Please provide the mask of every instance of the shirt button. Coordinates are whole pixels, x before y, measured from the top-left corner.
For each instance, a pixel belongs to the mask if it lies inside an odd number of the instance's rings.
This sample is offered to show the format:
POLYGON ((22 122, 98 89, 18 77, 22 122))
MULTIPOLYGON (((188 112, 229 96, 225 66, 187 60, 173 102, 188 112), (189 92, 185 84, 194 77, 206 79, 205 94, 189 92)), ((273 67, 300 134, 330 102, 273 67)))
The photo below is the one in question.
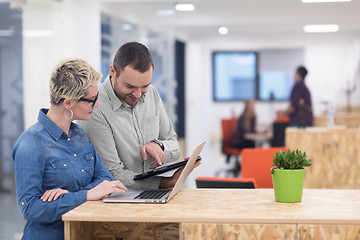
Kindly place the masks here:
POLYGON ((66 139, 69 141, 70 141, 70 138, 66 139))
POLYGON ((84 169, 81 169, 81 172, 84 172, 84 169))
POLYGON ((74 154, 74 158, 75 157, 78 155, 74 154))
POLYGON ((24 200, 21 204, 23 207, 25 204, 24 200))
POLYGON ((92 156, 92 161, 94 159, 92 156))
POLYGON ((64 168, 65 167, 68 165, 64 164, 64 168))
POLYGON ((80 187, 80 189, 83 189, 83 187, 80 187))

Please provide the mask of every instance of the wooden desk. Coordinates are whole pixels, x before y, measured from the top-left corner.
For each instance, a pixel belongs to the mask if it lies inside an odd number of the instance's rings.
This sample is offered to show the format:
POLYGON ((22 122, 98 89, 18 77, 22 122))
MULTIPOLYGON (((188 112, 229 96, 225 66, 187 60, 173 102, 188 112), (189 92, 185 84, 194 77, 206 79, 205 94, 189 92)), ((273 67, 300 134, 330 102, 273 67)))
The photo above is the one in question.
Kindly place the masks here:
POLYGON ((255 142, 255 146, 256 148, 260 148, 264 146, 267 143, 269 143, 270 146, 270 141, 272 137, 269 133, 266 132, 262 133, 258 132, 260 133, 245 133, 244 135, 244 139, 251 140, 255 142))
POLYGON ((182 189, 168 204, 140 204, 106 203, 99 201, 89 201, 62 216, 65 223, 65 239, 167 239, 296 239, 359 239, 360 233, 360 190, 304 189, 302 203, 281 203, 275 202, 273 189, 182 189))

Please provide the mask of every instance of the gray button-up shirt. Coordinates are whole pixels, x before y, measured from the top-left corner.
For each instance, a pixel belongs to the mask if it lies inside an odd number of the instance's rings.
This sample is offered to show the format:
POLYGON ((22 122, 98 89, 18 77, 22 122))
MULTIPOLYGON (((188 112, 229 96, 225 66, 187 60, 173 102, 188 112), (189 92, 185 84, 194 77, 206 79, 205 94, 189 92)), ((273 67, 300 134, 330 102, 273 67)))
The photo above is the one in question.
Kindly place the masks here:
POLYGON ((140 98, 137 104, 130 106, 120 101, 118 97, 114 93, 109 76, 99 88, 99 108, 95 108, 91 116, 91 119, 87 121, 77 121, 83 127, 89 139, 95 146, 97 152, 114 178, 120 180, 127 188, 142 188, 149 189, 158 188, 162 177, 154 177, 144 180, 133 181, 133 178, 136 174, 148 171, 154 160, 149 154, 148 160, 144 161, 141 156, 140 147, 148 143, 153 139, 157 139, 163 142, 165 149, 165 163, 176 161, 180 155, 180 147, 171 121, 166 112, 162 101, 156 88, 150 85, 148 92, 140 98))

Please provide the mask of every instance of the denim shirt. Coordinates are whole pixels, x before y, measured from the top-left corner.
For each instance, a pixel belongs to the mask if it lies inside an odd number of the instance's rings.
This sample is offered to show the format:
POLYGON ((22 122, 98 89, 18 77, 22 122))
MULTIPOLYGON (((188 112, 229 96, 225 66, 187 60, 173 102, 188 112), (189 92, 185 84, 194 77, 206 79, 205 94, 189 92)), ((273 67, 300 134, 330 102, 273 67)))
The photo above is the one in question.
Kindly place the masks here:
POLYGON ((46 116, 48 109, 41 109, 38 118, 38 122, 22 133, 15 145, 13 151, 13 158, 15 162, 15 172, 17 197, 20 210, 22 214, 27 222, 24 230, 23 239, 64 239, 64 226, 61 218, 63 214, 85 202, 87 191, 96 186, 104 180, 113 180, 111 175, 96 152, 93 144, 89 142, 82 128, 75 123, 71 123, 69 136, 64 132, 46 116), (46 190, 60 188, 68 190, 69 193, 61 195, 57 200, 50 202, 43 202, 40 198, 46 190))

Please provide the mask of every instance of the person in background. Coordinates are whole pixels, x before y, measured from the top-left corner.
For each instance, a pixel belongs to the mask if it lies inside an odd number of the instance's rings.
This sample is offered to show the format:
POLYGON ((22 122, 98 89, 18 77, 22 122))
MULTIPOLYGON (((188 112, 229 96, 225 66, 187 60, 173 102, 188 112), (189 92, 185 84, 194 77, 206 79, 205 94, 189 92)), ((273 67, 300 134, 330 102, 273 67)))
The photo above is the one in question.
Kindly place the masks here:
POLYGON ((103 75, 93 69, 86 61, 79 59, 68 59, 59 64, 52 73, 50 84, 50 96, 51 104, 49 109, 41 109, 38 116, 38 122, 22 133, 14 146, 12 155, 15 162, 16 189, 19 208, 26 221, 22 239, 64 239, 64 225, 61 219, 63 214, 88 200, 99 200, 115 192, 122 193, 128 189, 119 181, 115 181, 96 152, 93 144, 89 142, 82 128, 71 121, 79 119, 86 120, 90 119, 91 113, 98 105, 97 101, 98 95, 98 83, 103 75))
POLYGON ((288 108, 284 111, 278 111, 278 116, 285 115, 289 115, 289 126, 295 126, 300 127, 313 126, 313 115, 312 106, 311 95, 309 90, 305 84, 305 79, 308 73, 307 69, 303 66, 299 66, 296 70, 295 75, 295 84, 291 92, 290 100, 290 104, 288 108))
POLYGON ((100 107, 95 109, 89 121, 80 121, 79 123, 84 129, 88 137, 94 144, 104 163, 113 176, 129 188, 140 189, 170 188, 174 186, 182 170, 177 171, 172 177, 152 177, 147 179, 135 181, 133 179, 136 174, 142 173, 158 166, 178 160, 180 153, 180 147, 171 121, 166 112, 160 96, 156 88, 151 85, 154 68, 152 55, 146 46, 137 42, 127 42, 119 48, 110 67, 110 73, 99 88, 99 99, 100 107))
POLYGON ((245 139, 244 136, 247 133, 255 133, 256 131, 256 120, 255 105, 255 101, 252 99, 250 99, 245 101, 245 107, 243 111, 239 117, 236 125, 235 128, 232 139, 232 145, 237 148, 241 149, 246 148, 251 148, 255 147, 255 142, 252 140, 245 139))

